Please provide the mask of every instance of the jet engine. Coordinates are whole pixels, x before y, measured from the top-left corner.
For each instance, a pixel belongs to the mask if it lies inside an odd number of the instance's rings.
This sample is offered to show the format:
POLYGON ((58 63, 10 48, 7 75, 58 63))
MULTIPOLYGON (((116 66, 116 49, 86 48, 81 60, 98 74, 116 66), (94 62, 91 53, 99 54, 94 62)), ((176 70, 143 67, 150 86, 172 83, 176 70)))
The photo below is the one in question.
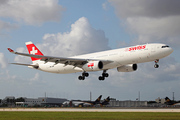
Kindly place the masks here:
POLYGON ((117 71, 120 72, 132 72, 137 70, 137 64, 128 64, 130 65, 126 65, 119 67, 117 67, 117 71))
POLYGON ((87 61, 89 62, 84 65, 83 66, 82 68, 86 71, 95 71, 103 69, 103 62, 101 61, 87 61))

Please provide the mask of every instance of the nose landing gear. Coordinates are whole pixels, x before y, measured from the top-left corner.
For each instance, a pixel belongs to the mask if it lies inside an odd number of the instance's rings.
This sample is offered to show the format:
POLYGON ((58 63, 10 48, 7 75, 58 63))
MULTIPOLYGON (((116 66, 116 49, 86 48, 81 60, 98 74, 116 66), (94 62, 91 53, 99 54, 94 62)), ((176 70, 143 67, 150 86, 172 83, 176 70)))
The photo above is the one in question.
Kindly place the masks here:
POLYGON ((155 62, 155 63, 154 67, 157 68, 160 66, 157 64, 159 61, 159 60, 158 58, 155 62))

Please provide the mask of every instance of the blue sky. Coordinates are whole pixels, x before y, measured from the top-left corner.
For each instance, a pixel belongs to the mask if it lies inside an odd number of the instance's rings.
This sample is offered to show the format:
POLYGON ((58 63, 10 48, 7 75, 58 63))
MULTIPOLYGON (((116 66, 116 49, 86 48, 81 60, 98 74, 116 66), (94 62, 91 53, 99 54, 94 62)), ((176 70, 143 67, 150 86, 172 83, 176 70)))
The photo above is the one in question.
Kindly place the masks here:
POLYGON ((174 1, 162 0, 158 1, 154 0, 150 1, 133 1, 129 0, 125 1, 121 0, 93 0, 89 1, 81 0, 66 0, 62 1, 54 0, 28 0, 24 1, 18 0, 3 0, 0 4, 0 34, 1 47, 0 48, 0 91, 4 91, 0 94, 0 98, 12 95, 16 97, 24 96, 29 97, 42 97, 45 93, 50 97, 62 97, 70 99, 89 99, 89 93, 92 92, 93 100, 101 94, 102 94, 104 99, 108 96, 122 100, 135 100, 138 96, 138 92, 141 91, 141 100, 154 100, 158 97, 164 98, 165 96, 172 97, 172 92, 175 92, 175 99, 179 100, 180 70, 179 47, 180 43, 179 38, 180 38, 179 34, 180 28, 179 24, 180 18, 179 1, 174 1), (130 73, 120 73, 115 69, 107 71, 111 76, 102 82, 97 79, 101 72, 92 72, 88 78, 84 81, 80 81, 76 78, 82 73, 66 74, 57 74, 47 73, 35 70, 22 66, 9 65, 8 63, 14 62, 31 63, 30 58, 17 56, 12 54, 7 51, 8 46, 9 47, 20 52, 27 52, 25 45, 26 41, 31 41, 37 45, 45 55, 62 56, 69 56, 98 51, 123 47, 133 45, 148 43, 164 43, 170 45, 174 50, 173 54, 159 61, 160 69, 153 69, 154 62, 138 64, 138 71, 130 73), (161 5, 163 1, 164 6, 161 5))

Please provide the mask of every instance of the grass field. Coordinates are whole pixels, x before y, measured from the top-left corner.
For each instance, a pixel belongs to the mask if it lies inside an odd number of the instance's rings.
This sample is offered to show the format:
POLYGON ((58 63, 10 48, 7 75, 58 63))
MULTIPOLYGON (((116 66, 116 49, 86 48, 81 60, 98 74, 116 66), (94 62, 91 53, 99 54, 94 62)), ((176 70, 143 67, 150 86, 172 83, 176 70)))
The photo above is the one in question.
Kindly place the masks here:
POLYGON ((67 119, 74 120, 72 119, 81 120, 119 120, 157 120, 180 120, 180 113, 156 113, 144 112, 146 113, 141 112, 137 113, 139 112, 0 112, 0 120, 42 120, 62 120, 67 119))

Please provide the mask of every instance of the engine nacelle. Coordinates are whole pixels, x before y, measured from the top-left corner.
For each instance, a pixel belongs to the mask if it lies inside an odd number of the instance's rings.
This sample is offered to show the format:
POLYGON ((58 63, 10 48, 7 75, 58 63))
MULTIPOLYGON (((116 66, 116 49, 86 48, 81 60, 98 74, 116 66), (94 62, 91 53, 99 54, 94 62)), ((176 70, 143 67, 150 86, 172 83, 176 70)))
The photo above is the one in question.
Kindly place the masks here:
POLYGON ((95 71, 103 69, 103 62, 101 61, 90 61, 84 65, 83 66, 82 68, 86 71, 95 71))
POLYGON ((126 65, 119 67, 117 67, 117 71, 120 72, 132 72, 137 70, 137 64, 128 64, 130 65, 126 65))

